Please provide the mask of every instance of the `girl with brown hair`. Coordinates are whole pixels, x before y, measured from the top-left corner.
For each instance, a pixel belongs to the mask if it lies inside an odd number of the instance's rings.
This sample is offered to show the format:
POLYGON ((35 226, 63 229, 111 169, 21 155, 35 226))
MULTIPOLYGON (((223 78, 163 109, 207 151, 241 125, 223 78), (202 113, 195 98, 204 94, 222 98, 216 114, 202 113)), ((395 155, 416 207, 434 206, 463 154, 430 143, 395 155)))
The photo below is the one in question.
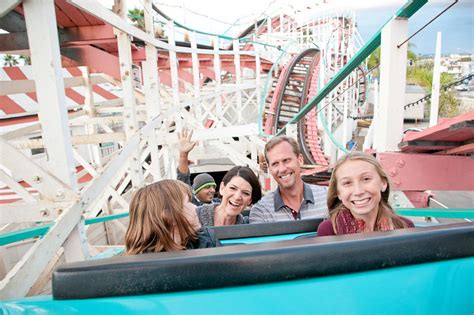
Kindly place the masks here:
POLYGON ((129 214, 130 220, 125 239, 126 255, 131 255, 154 252, 173 251, 198 248, 213 247, 220 245, 212 231, 201 227, 194 206, 191 202, 192 197, 190 188, 185 184, 177 180, 171 180, 167 179, 156 182, 141 188, 135 193, 131 201, 129 214))
POLYGON ((322 236, 377 231, 382 231, 413 227, 414 225, 409 219, 396 215, 388 202, 390 189, 388 177, 377 160, 371 155, 360 152, 351 152, 338 160, 333 170, 329 185, 327 201, 329 212, 329 219, 321 223, 318 228, 318 236, 322 236))

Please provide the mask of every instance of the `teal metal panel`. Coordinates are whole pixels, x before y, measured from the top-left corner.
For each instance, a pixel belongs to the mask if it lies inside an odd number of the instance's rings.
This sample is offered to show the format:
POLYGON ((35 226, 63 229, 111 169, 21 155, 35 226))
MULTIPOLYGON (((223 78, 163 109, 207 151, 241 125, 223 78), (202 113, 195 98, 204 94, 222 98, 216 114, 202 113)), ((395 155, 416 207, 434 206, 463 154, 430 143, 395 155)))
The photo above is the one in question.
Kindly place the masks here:
MULTIPOLYGON (((89 314, 207 314, 246 314, 250 313, 265 314, 474 314, 474 257, 467 258, 371 271, 310 279, 218 289, 160 294, 143 296, 61 301, 53 301, 50 296, 46 296, 3 302, 1 308, 4 314, 68 314, 72 313, 89 314)), ((229 278, 233 274, 229 270, 229 278)))
POLYGON ((267 242, 281 241, 286 240, 291 240, 297 237, 307 235, 316 235, 315 231, 313 232, 289 234, 288 234, 269 236, 255 237, 243 238, 224 240, 219 241, 223 244, 240 243, 251 244, 267 242))
POLYGON ((464 208, 434 209, 436 208, 398 208, 400 209, 395 209, 397 214, 404 216, 428 217, 443 218, 448 218, 469 219, 474 219, 474 209, 464 208))

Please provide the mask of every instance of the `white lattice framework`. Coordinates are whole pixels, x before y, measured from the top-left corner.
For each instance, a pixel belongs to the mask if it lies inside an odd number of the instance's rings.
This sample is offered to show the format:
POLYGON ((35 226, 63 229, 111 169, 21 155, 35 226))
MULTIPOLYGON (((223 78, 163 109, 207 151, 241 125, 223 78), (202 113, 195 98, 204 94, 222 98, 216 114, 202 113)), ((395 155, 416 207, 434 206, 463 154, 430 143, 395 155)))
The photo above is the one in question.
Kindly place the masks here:
MULTIPOLYGON (((152 20, 151 1, 144 1, 147 33, 127 24, 124 18, 124 2, 116 1, 116 14, 92 1, 70 0, 71 4, 113 26, 118 40, 122 90, 123 98, 103 104, 94 103, 91 90, 91 76, 85 71, 82 79, 73 84, 86 87, 87 93, 84 109, 68 115, 64 103, 64 81, 58 75, 61 65, 59 53, 53 1, 25 1, 23 3, 33 68, 36 75, 34 82, 40 106, 38 123, 3 134, 0 140, 2 170, 0 180, 8 185, 20 198, 17 202, 0 205, 0 224, 4 233, 43 223, 53 223, 48 232, 41 238, 23 244, 24 255, 11 266, 2 259, 3 272, 7 274, 0 283, 0 298, 4 299, 34 294, 39 282, 47 280, 46 274, 51 271, 51 264, 64 252, 65 261, 85 260, 98 251, 90 246, 83 220, 87 218, 126 212, 130 193, 137 187, 162 178, 176 178, 176 130, 185 126, 195 129, 194 138, 202 143, 190 157, 195 160, 214 158, 227 160, 228 169, 234 164, 247 165, 258 172, 257 153, 262 144, 258 137, 257 123, 261 66, 254 52, 244 52, 234 49, 234 79, 226 82, 224 72, 220 70, 220 56, 229 53, 216 48, 212 50, 216 80, 202 86, 198 54, 210 54, 208 50, 198 49, 193 38, 191 49, 174 45, 172 23, 168 27, 169 43, 155 39, 152 20), (144 64, 144 85, 142 91, 135 91, 132 74, 130 35, 146 43, 146 60, 144 64), (156 68, 157 48, 167 50, 170 54, 172 86, 167 88, 159 82, 156 68), (178 76, 177 52, 192 55, 194 84, 182 82, 178 76), (48 162, 43 168, 24 155, 25 150, 44 147, 48 154, 48 162), (256 69, 243 75, 239 60, 244 56, 256 58, 256 69), (78 183, 76 173, 71 171, 80 165, 93 179, 85 183, 78 183), (105 142, 115 143, 121 149, 104 156, 98 146, 105 142), (84 134, 70 134, 69 126, 83 126, 84 134), (34 195, 17 182, 24 181, 36 191, 34 195), (31 140, 26 136, 41 132, 43 139, 31 140), (80 155, 79 146, 87 146, 89 155, 80 155), (215 122, 209 129, 204 124, 211 120, 215 122), (179 84, 185 84, 185 91, 180 93, 179 84), (49 58, 52 63, 38 62, 49 58)), ((2 95, 8 95, 11 84, 2 80, 2 95)), ((124 232, 125 226, 115 219, 112 227, 124 232)), ((18 1, 2 8, 4 14, 16 6, 18 1)), ((6 254, 11 247, 7 246, 1 250, 6 254)))

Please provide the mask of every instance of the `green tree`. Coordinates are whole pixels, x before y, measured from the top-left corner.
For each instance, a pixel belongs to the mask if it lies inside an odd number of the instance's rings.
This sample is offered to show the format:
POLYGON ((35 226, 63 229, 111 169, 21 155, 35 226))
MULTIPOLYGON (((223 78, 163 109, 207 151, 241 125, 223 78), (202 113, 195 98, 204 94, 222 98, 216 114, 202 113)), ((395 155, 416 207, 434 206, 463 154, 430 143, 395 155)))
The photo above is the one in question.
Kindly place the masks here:
POLYGON ((460 114, 459 109, 460 107, 460 103, 452 91, 448 90, 448 91, 441 90, 440 94, 439 103, 439 117, 449 117, 449 118, 457 116, 460 114))
POLYGON ((30 56, 22 55, 18 58, 22 60, 23 60, 24 64, 27 65, 31 65, 31 60, 30 56))
MULTIPOLYGON (((372 69, 380 65, 381 48, 379 47, 374 50, 374 52, 368 57, 367 61, 367 65, 368 69, 372 69)), ((409 60, 411 60, 414 64, 417 60, 417 54, 411 49, 415 47, 415 45, 411 43, 408 43, 407 58, 409 60)), ((379 76, 379 72, 378 70, 374 70, 373 72, 373 76, 377 77, 379 76)))
POLYGON ((134 9, 128 11, 128 16, 135 26, 144 31, 145 31, 144 12, 144 10, 135 7, 134 9))
POLYGON ((367 62, 367 66, 370 70, 371 69, 378 66, 380 63, 380 47, 379 47, 375 49, 375 50, 368 58, 367 62))
POLYGON ((5 54, 3 58, 3 62, 5 66, 12 67, 16 65, 18 65, 18 61, 15 56, 9 54, 5 54))
MULTIPOLYGON (((429 62, 410 67, 407 72, 407 84, 415 84, 420 86, 424 89, 426 94, 430 94, 432 89, 433 67, 433 62, 429 62)), ((439 106, 439 117, 453 117, 459 115, 459 102, 452 91, 443 89, 440 91, 439 106)), ((442 72, 440 78, 440 85, 442 86, 454 81, 454 77, 448 73, 442 72)), ((427 110, 429 110, 428 106, 427 110)))

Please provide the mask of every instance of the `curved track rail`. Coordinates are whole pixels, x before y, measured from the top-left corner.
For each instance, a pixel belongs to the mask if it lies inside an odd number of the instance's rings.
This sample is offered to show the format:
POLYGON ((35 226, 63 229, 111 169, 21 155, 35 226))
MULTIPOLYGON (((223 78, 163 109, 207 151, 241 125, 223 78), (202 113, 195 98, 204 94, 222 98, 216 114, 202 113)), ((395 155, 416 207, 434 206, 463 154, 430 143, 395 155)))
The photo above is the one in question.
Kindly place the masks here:
MULTIPOLYGON (((320 61, 320 50, 312 48, 304 51, 292 59, 283 70, 273 92, 272 101, 266 116, 264 129, 267 134, 274 134, 284 127, 288 122, 308 101, 312 97, 317 93, 318 80, 320 61)), ((318 134, 316 109, 307 114, 305 119, 298 122, 298 140, 306 163, 314 165, 329 165, 321 149, 320 140, 318 134)))

